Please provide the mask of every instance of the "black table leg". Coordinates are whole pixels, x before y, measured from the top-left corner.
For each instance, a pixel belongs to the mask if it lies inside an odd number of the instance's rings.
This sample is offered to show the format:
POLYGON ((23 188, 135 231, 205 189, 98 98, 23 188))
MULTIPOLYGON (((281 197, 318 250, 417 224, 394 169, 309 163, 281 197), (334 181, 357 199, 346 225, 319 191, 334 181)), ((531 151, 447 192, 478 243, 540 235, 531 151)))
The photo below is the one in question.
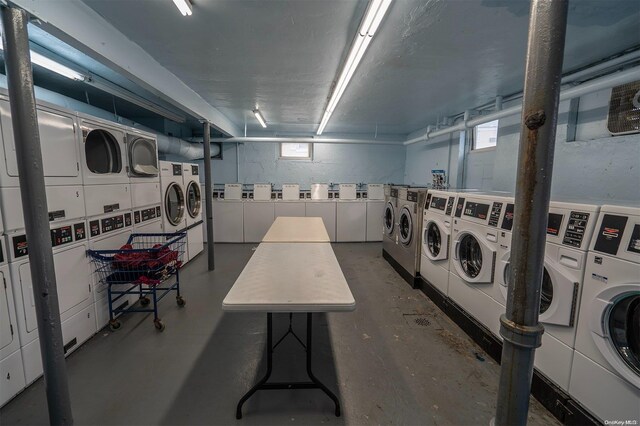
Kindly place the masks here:
MULTIPOLYGON (((275 348, 272 344, 273 337, 272 324, 272 313, 267 313, 267 372, 264 377, 241 398, 237 406, 236 413, 236 419, 242 419, 242 405, 258 390, 304 389, 319 389, 332 399, 335 405, 335 414, 338 418, 341 414, 340 404, 338 398, 321 382, 315 377, 312 371, 312 313, 307 313, 307 343, 305 348, 306 352, 306 360, 307 374, 312 382, 290 382, 266 383, 270 377, 272 372, 272 355, 275 348)), ((287 334, 293 334, 296 339, 300 341, 291 328, 291 315, 290 322, 289 331, 277 342, 276 347, 287 334)))

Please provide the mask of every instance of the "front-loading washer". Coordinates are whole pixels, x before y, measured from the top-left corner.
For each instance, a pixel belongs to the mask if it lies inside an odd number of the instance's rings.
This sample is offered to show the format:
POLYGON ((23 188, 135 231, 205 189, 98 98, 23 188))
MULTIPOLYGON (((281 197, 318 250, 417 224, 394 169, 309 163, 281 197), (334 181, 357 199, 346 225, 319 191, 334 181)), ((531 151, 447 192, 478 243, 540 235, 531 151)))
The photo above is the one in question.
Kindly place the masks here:
MULTIPOLYGON (((36 105, 45 184, 49 186, 72 186, 82 185, 82 177, 79 166, 80 158, 76 118, 73 112, 39 101, 36 105)), ((12 121, 9 100, 6 90, 0 90, 0 125, 1 129, 0 148, 0 188, 19 188, 19 178, 12 121)), ((15 202, 12 197, 2 192, 2 199, 11 202, 15 202)))
MULTIPOLYGON (((89 267, 86 255, 87 247, 86 223, 84 218, 52 224, 50 229, 59 305, 65 355, 70 353, 91 337, 96 332, 93 303, 93 287, 86 281, 89 274, 89 267)), ((37 379, 43 372, 38 336, 38 330, 27 240, 24 230, 18 230, 6 236, 10 273, 17 316, 18 332, 20 340, 26 383, 30 383, 37 379)))
POLYGON ((185 261, 189 261, 194 258, 203 251, 204 245, 203 235, 202 202, 202 198, 200 189, 199 166, 193 163, 183 163, 183 184, 185 195, 187 241, 184 255, 185 261))
POLYGON ((456 193, 438 190, 429 190, 427 196, 423 213, 420 277, 446 297, 448 290, 450 249, 451 241, 451 230, 456 197, 456 193))
MULTIPOLYGON (((494 282, 495 265, 496 261, 498 240, 498 225, 504 213, 508 198, 491 194, 459 193, 456 202, 451 235, 450 264, 448 292, 448 297, 481 324, 489 329, 495 318, 504 312, 504 307, 487 294, 494 282)), ((500 331, 491 330, 495 333, 500 331)))
POLYGON ((125 139, 126 143, 127 165, 127 172, 132 186, 138 183, 159 182, 159 165, 157 143, 157 139, 155 135, 129 127, 125 128, 126 134, 125 139))
POLYGON ((421 254, 421 242, 422 220, 424 206, 427 193, 427 189, 421 188, 399 188, 398 195, 398 207, 396 211, 396 222, 395 243, 397 247, 396 258, 399 268, 399 272, 408 283, 413 287, 417 286, 417 278, 419 274, 421 254))
MULTIPOLYGON (((580 298, 582 289, 588 247, 592 237, 600 206, 593 205, 559 202, 552 201, 549 208, 540 309, 538 321, 544 325, 545 331, 542 337, 542 346, 536 350, 534 365, 536 369, 565 391, 568 391, 580 298)), ((505 306, 510 280, 510 264, 514 205, 508 203, 499 234, 499 243, 496 268, 496 284, 493 296, 501 305, 505 306)), ((499 336, 500 319, 496 316, 489 328, 499 336)))
POLYGON ((396 224, 397 218, 397 209, 399 208, 398 199, 398 194, 400 187, 391 185, 392 186, 388 186, 388 193, 385 192, 385 204, 383 222, 383 257, 386 259, 395 267, 394 263, 397 263, 396 259, 398 250, 396 243, 396 236, 397 228, 396 224))
MULTIPOLYGON (((112 213, 92 218, 88 222, 88 233, 89 237, 88 248, 92 250, 120 250, 128 241, 133 229, 133 216, 131 211, 112 213)), ((94 288, 95 316, 95 328, 100 330, 109 323, 109 306, 107 285, 101 282, 97 271, 101 264, 91 261, 89 281, 94 288)), ((114 309, 124 310, 138 301, 140 295, 134 294, 113 296, 112 301, 114 309)))
POLYGON ((627 424, 637 424, 640 420, 640 206, 628 207, 605 205, 601 209, 587 256, 585 277, 577 328, 574 357, 571 369, 569 392, 571 396, 606 424, 617 420, 627 424))
POLYGON ((169 233, 184 232, 186 228, 186 201, 182 173, 183 175, 182 163, 164 161, 160 161, 161 177, 161 188, 163 211, 163 227, 165 233, 169 233))
POLYGON ((13 294, 13 288, 7 262, 7 254, 5 248, 4 232, 1 212, 0 215, 0 281, 3 285, 0 285, 0 407, 5 404, 25 387, 25 376, 19 341, 17 319, 13 294))

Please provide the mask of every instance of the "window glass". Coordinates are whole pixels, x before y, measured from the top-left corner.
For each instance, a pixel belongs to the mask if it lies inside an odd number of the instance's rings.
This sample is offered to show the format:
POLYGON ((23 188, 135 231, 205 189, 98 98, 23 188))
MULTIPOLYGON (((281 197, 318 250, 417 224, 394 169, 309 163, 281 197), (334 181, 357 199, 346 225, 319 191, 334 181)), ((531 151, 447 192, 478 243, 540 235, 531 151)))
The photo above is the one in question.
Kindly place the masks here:
POLYGON ((280 157, 286 159, 311 159, 312 151, 312 143, 280 143, 280 157))
POLYGON ((473 150, 486 148, 495 147, 497 143, 498 127, 499 120, 494 121, 490 122, 479 125, 474 128, 473 137, 473 150))

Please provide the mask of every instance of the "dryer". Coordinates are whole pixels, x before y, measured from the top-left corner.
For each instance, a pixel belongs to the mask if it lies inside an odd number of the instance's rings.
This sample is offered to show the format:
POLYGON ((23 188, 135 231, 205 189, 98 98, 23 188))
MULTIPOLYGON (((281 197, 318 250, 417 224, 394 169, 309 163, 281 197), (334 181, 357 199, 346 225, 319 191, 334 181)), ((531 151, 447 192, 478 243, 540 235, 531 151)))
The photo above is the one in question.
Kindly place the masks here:
MULTIPOLYGON (((93 288, 87 280, 89 276, 89 265, 86 256, 87 247, 86 223, 84 218, 52 224, 50 232, 53 249, 53 257, 56 276, 58 297, 62 326, 65 355, 76 349, 96 332, 93 302, 94 304, 93 288)), ((8 258, 17 316, 18 332, 20 337, 26 384, 31 383, 39 377, 43 371, 39 343, 35 304, 28 251, 27 239, 24 230, 19 230, 7 235, 8 258)))
POLYGON ((20 348, 20 344, 11 277, 8 268, 3 231, 2 215, 0 214, 0 332, 0 407, 5 404, 25 387, 25 379, 23 363, 20 348))
MULTIPOLYGON (((481 324, 488 328, 495 322, 495 318, 504 312, 504 307, 488 295, 489 289, 493 287, 498 243, 498 226, 503 216, 508 199, 504 197, 487 194, 467 193, 458 193, 451 234, 450 265, 448 291, 449 298, 477 320, 481 324)), ((499 329, 493 329, 494 334, 499 333, 499 329)))
MULTIPOLYGON (((112 213, 93 218, 88 223, 88 249, 93 250, 118 250, 127 242, 132 232, 133 223, 131 211, 112 213)), ((109 310, 108 291, 107 286, 99 282, 98 275, 95 270, 101 266, 90 262, 90 274, 89 281, 94 289, 95 315, 95 326, 97 330, 100 330, 109 323, 109 310)), ((136 294, 132 294, 112 299, 114 306, 119 309, 125 309, 135 303, 139 298, 136 294)))
POLYGON ((396 222, 395 243, 397 247, 396 255, 396 259, 401 269, 401 274, 412 287, 416 287, 419 274, 421 254, 421 242, 422 218, 425 201, 427 193, 427 189, 421 188, 400 188, 398 191, 398 207, 396 211, 396 222))
POLYGON ((160 161, 161 177, 161 188, 163 211, 163 227, 165 233, 185 232, 186 227, 186 201, 182 173, 183 175, 182 163, 164 161, 160 161))
POLYGON ((78 118, 81 134, 80 148, 81 156, 81 167, 84 186, 98 185, 129 184, 129 177, 127 170, 127 161, 126 154, 127 150, 125 142, 126 138, 125 127, 118 124, 87 115, 78 114, 78 118))
POLYGON ((451 244, 451 233, 456 194, 451 192, 435 190, 428 190, 423 214, 422 229, 422 241, 420 267, 420 275, 425 281, 445 296, 448 292, 450 248, 451 244))
MULTIPOLYGON (((79 168, 80 158, 76 120, 74 113, 39 101, 36 106, 41 144, 44 177, 46 186, 73 186, 82 185, 82 176, 79 168)), ((0 148, 0 188, 19 188, 19 179, 10 106, 6 90, 0 90, 0 125, 1 129, 0 148)), ((13 203, 12 197, 3 192, 2 199, 13 203)))
POLYGON ((640 421, 640 207, 627 207, 604 205, 601 209, 587 256, 585 275, 569 389, 569 394, 602 421, 621 420, 640 421))
MULTIPOLYGON (((566 392, 568 392, 580 297, 582 289, 588 247, 592 237, 600 206, 559 202, 551 202, 549 208, 539 320, 544 325, 545 331, 542 337, 542 346, 536 350, 534 367, 566 392)), ((501 224, 496 269, 496 284, 492 295, 504 308, 508 292, 512 236, 511 231, 513 223, 513 203, 508 203, 501 224)), ((499 314, 488 327, 499 336, 499 314)))
POLYGON ((184 257, 185 261, 189 261, 203 251, 204 240, 203 239, 202 198, 200 189, 199 166, 193 163, 183 163, 183 184, 185 192, 186 215, 187 243, 184 257))

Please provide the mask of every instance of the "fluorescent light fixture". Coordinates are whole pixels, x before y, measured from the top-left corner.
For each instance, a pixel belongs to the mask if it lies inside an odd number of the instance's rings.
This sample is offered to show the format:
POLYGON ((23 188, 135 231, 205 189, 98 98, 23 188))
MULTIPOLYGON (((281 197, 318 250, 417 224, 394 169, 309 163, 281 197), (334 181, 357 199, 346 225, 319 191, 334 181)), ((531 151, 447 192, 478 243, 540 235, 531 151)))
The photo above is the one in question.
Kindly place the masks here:
POLYGON ((254 109, 253 112, 256 118, 263 128, 266 128, 267 126, 266 122, 260 111, 258 109, 254 109))
MULTIPOLYGON (((42 54, 35 52, 31 49, 30 54, 32 63, 43 67, 63 76, 73 80, 82 81, 86 80, 86 76, 72 69, 42 55, 42 54)), ((3 43, 0 43, 0 51, 4 50, 3 49, 3 43)))
POLYGON ((351 47, 346 61, 343 66, 336 84, 334 88, 326 109, 319 127, 317 131, 317 136, 322 134, 330 118, 367 49, 374 35, 378 29, 387 11, 393 0, 370 0, 369 4, 361 25, 351 47))
POLYGON ((173 0, 174 3, 179 10, 183 16, 191 16, 192 14, 192 6, 190 2, 190 0, 173 0))

